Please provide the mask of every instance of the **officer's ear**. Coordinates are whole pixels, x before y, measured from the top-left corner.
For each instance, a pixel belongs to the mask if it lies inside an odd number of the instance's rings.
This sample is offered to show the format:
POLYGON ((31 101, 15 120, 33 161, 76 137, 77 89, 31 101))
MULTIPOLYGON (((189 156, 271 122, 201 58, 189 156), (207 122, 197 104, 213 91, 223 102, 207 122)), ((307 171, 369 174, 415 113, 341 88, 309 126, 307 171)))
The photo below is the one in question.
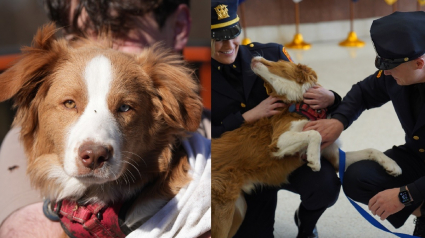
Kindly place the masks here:
POLYGON ((169 25, 170 25, 173 37, 173 47, 176 52, 183 50, 187 43, 191 27, 191 19, 189 7, 185 4, 180 4, 175 12, 169 16, 169 25))

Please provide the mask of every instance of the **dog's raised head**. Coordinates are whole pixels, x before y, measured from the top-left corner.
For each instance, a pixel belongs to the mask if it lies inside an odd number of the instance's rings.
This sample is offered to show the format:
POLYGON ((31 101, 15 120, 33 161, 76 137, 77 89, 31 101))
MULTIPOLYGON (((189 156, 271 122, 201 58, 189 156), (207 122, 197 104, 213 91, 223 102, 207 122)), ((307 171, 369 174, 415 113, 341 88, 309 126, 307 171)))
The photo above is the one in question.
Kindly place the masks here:
POLYGON ((157 179, 161 179, 165 189, 168 178, 185 184, 190 180, 184 175, 188 168, 188 163, 173 160, 173 151, 177 150, 180 138, 188 131, 196 131, 201 119, 202 103, 198 93, 199 88, 192 76, 194 72, 187 68, 179 55, 172 54, 158 44, 138 55, 130 55, 111 49, 111 43, 103 44, 87 41, 75 48, 71 47, 64 39, 55 39, 55 24, 49 24, 38 31, 31 47, 24 48, 21 59, 9 69, 0 75, 0 102, 14 97, 17 114, 13 125, 21 127, 21 137, 29 160, 27 171, 33 184, 40 189, 43 195, 53 200, 65 198, 77 199, 100 200, 106 202, 131 196, 137 190, 157 179))
POLYGON ((270 61, 258 56, 253 58, 251 62, 251 67, 254 73, 260 76, 265 81, 267 90, 269 91, 272 96, 278 97, 285 102, 299 102, 303 100, 303 94, 310 88, 317 84, 317 74, 310 67, 300 64, 295 64, 291 62, 280 60, 276 62, 270 61))

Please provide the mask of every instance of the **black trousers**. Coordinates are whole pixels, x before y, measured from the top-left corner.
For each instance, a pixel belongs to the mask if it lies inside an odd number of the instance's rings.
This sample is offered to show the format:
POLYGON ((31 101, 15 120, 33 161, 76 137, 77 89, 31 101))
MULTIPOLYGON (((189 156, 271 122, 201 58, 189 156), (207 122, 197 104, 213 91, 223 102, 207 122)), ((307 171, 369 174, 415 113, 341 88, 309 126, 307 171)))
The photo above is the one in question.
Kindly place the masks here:
MULTIPOLYGON (((394 177, 386 173, 382 166, 373 161, 366 160, 357 162, 348 167, 345 173, 344 178, 343 188, 346 194, 354 200, 367 205, 370 199, 378 193, 384 190, 404 186, 411 183, 425 175, 425 163, 421 159, 416 157, 407 150, 403 146, 399 147, 394 146, 393 148, 383 152, 389 157, 396 161, 402 170, 402 176, 394 177)), ((396 228, 401 227, 412 213, 424 201, 415 201, 411 206, 407 206, 399 212, 388 217, 387 220, 396 228)))
POLYGON ((245 197, 247 204, 247 212, 243 222, 237 233, 234 237, 243 238, 249 237, 252 238, 273 238, 275 212, 280 212, 276 211, 277 197, 277 193, 279 189, 285 189, 300 195, 301 201, 301 205, 307 212, 309 221, 304 223, 312 223, 306 225, 314 228, 317 221, 323 212, 337 201, 340 189, 340 182, 332 165, 326 160, 322 159, 321 162, 322 163, 321 170, 317 172, 312 171, 306 164, 294 171, 288 178, 289 184, 285 184, 280 188, 261 187, 249 195, 245 193, 245 197))

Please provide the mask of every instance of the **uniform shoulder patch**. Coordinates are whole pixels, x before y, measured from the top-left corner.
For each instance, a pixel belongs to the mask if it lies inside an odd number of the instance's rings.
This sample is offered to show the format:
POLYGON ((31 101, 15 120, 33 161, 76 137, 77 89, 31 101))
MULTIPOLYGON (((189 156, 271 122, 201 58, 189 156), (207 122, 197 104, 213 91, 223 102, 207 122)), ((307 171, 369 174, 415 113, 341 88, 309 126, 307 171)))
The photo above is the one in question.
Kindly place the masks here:
POLYGON ((289 60, 289 61, 293 63, 293 61, 290 56, 286 50, 286 49, 284 46, 282 50, 284 54, 289 60))
POLYGON ((377 74, 376 78, 380 78, 382 74, 382 70, 379 70, 378 74, 377 74))

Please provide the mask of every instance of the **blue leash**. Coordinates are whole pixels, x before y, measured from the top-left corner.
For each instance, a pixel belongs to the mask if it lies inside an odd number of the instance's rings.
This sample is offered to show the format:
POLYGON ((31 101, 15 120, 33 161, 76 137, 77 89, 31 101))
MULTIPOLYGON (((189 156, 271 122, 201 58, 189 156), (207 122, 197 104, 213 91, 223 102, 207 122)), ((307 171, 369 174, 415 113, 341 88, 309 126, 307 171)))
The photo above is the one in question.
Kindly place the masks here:
MULTIPOLYGON (((385 227, 367 212, 355 202, 347 196, 346 196, 349 201, 362 216, 370 223, 377 228, 403 238, 418 238, 420 237, 400 233, 392 232, 385 227)), ((345 170, 345 166, 346 158, 345 152, 340 149, 339 150, 339 174, 341 182, 342 185, 343 181, 343 178, 345 170)))

